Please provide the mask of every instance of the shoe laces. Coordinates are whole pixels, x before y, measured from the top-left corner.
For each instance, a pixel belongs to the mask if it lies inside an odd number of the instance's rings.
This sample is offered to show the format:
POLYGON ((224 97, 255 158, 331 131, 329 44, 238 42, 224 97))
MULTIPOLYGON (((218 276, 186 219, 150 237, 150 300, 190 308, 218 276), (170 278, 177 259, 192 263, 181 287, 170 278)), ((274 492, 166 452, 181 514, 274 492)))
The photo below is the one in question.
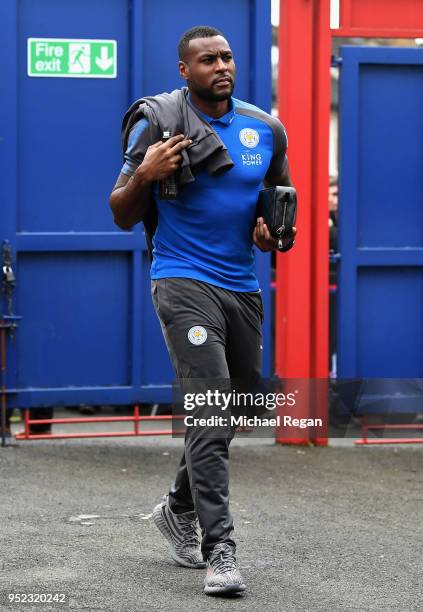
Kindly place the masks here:
POLYGON ((210 558, 209 562, 212 567, 215 574, 219 574, 237 570, 236 559, 234 555, 232 547, 226 544, 221 545, 216 545, 210 558))
POLYGON ((187 543, 192 543, 192 545, 196 547, 200 545, 200 539, 198 531, 198 523, 197 518, 192 519, 181 515, 174 515, 177 516, 179 525, 184 534, 184 541, 187 543))

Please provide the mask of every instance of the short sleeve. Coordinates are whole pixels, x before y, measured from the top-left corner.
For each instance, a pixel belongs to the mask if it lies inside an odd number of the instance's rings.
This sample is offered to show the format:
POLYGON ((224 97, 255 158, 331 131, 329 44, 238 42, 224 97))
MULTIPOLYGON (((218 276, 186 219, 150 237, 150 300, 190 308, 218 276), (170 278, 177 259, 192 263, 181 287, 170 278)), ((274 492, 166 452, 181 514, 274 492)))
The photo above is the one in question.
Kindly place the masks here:
POLYGON ((286 153, 288 145, 288 139, 286 131, 283 125, 276 117, 274 122, 272 122, 273 140, 273 154, 265 178, 268 179, 278 177, 282 174, 286 163, 287 157, 286 153))
POLYGON ((148 141, 149 137, 148 122, 147 120, 143 118, 134 124, 130 131, 128 139, 128 145, 124 157, 124 164, 120 172, 129 176, 133 175, 140 164, 141 164, 145 156, 139 151, 146 150, 151 143, 148 141))

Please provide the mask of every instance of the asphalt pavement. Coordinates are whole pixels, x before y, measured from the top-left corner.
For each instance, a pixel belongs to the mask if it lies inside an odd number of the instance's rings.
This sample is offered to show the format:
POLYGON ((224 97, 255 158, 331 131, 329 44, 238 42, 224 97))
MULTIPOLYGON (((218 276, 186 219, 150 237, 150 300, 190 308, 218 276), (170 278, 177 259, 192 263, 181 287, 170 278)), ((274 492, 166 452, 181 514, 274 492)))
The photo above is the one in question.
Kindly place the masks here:
POLYGON ((204 570, 191 570, 176 566, 169 557, 167 544, 152 522, 150 513, 171 482, 182 451, 182 441, 165 437, 20 441, 0 450, 1 495, 0 582, 0 610, 94 610, 119 612, 231 610, 306 611, 422 611, 423 507, 422 467, 423 445, 358 448, 350 444, 316 448, 277 446, 269 439, 235 439, 231 447, 231 507, 235 522, 238 560, 248 589, 244 596, 230 599, 210 598, 203 594, 204 570), (64 593, 65 603, 44 604, 8 603, 10 593, 64 593))

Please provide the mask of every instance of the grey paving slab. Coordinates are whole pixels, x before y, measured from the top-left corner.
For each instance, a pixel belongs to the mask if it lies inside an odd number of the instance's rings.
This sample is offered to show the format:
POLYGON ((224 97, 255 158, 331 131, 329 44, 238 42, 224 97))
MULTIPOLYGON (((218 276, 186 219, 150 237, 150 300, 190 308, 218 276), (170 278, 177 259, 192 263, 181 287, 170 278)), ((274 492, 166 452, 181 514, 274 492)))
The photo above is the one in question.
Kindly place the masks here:
POLYGON ((235 440, 231 449, 231 506, 235 521, 239 561, 249 590, 245 596, 235 599, 209 599, 202 593, 203 571, 177 568, 168 556, 166 543, 150 519, 151 511, 171 482, 182 450, 182 441, 163 437, 18 442, 0 450, 1 497, 0 582, 0 610, 59 610, 61 606, 6 604, 9 592, 36 593, 65 593, 68 601, 63 609, 112 611, 177 610, 364 611, 410 611, 423 609, 422 592, 423 525, 422 446, 355 448, 350 444, 319 448, 275 446, 271 440, 235 440))

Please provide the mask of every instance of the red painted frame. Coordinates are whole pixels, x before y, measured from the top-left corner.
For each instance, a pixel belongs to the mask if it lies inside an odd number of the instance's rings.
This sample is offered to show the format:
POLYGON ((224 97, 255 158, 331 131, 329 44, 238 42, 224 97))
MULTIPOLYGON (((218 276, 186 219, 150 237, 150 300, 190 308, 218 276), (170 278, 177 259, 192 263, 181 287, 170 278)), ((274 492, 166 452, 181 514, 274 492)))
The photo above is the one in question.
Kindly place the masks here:
MULTIPOLYGON (((294 183, 299 195, 298 234, 295 247, 291 252, 277 255, 276 282, 276 317, 275 370, 279 376, 287 378, 328 378, 328 300, 329 296, 328 273, 328 170, 330 103, 330 65, 332 37, 423 37, 423 0, 341 0, 340 12, 341 29, 330 30, 330 0, 280 0, 279 50, 279 116, 287 128, 289 139, 288 154, 294 183)), ((326 399, 309 397, 301 408, 301 416, 327 418, 328 409, 326 399)), ((302 444, 327 444, 327 438, 314 438, 302 430, 295 439, 279 430, 276 437, 276 442, 302 444)))
POLYGON ((414 38, 423 37, 423 3, 419 0, 341 0, 340 13, 341 28, 332 31, 332 36, 341 37, 414 38))

